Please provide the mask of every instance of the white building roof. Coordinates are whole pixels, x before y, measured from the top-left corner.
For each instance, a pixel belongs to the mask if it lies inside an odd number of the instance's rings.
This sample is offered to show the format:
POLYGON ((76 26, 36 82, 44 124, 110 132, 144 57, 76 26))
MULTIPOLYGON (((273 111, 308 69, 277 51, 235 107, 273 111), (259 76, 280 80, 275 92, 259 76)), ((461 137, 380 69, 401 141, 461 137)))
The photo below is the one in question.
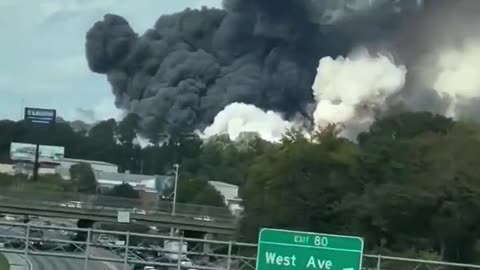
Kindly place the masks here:
POLYGON ((208 181, 208 183, 215 187, 222 187, 237 188, 238 190, 238 186, 236 185, 231 184, 223 182, 217 181, 208 181))
POLYGON ((155 189, 156 187, 155 179, 143 180, 139 182, 135 182, 126 180, 127 181, 113 180, 108 180, 100 178, 97 178, 97 180, 98 184, 102 185, 111 186, 119 185, 124 183, 128 183, 130 186, 134 187, 139 186, 143 186, 149 188, 155 189))
POLYGON ((242 199, 238 197, 238 191, 239 187, 236 185, 218 181, 209 181, 208 183, 213 187, 223 196, 225 205, 227 206, 231 213, 235 215, 239 215, 243 210, 243 208, 241 204, 242 200, 242 199))
POLYGON ((113 166, 118 166, 115 164, 102 161, 88 160, 82 159, 64 158, 57 158, 59 159, 55 159, 55 161, 59 162, 63 162, 80 163, 84 163, 100 165, 113 166))

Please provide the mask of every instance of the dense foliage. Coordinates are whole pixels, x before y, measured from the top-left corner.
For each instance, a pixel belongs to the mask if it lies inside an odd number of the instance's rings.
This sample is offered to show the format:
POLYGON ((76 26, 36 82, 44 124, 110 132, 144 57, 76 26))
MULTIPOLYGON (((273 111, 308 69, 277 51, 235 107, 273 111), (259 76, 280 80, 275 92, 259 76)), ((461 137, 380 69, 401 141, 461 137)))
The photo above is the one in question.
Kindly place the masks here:
POLYGON ((0 122, 0 157, 5 161, 8 156, 8 146, 11 141, 32 142, 66 146, 66 156, 72 157, 101 160, 118 164, 122 170, 129 170, 135 173, 156 174, 173 173, 172 164, 180 163, 178 201, 217 205, 221 205, 223 198, 206 184, 210 180, 223 181, 240 186, 245 209, 238 236, 240 240, 255 241, 261 226, 364 236, 367 250, 414 256, 422 254, 452 261, 475 262, 477 241, 480 232, 480 168, 477 156, 480 151, 480 128, 475 125, 457 122, 427 113, 405 113, 378 120, 369 131, 360 135, 356 143, 338 137, 338 127, 331 126, 308 136, 296 130, 289 131, 281 143, 273 144, 254 138, 243 137, 233 142, 227 136, 219 136, 203 142, 195 135, 175 134, 168 136, 157 133, 152 138, 155 144, 142 149, 135 143, 136 119, 132 115, 120 123, 110 120, 98 124, 88 132, 75 132, 66 124, 58 124, 51 130, 34 131, 24 123, 0 122))
POLYGON ((71 182, 75 183, 78 192, 85 193, 97 193, 97 186, 96 179, 94 173, 92 169, 88 163, 80 163, 71 166, 69 170, 70 172, 71 182))

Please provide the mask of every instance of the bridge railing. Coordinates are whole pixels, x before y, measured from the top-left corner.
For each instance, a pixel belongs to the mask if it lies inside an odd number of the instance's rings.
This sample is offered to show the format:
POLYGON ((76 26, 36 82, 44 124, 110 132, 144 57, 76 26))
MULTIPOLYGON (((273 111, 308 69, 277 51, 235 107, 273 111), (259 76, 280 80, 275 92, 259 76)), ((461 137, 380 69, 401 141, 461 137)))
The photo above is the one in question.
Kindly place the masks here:
POLYGON ((0 252, 20 254, 27 259, 26 264, 35 263, 36 256, 47 256, 52 257, 47 261, 54 261, 54 257, 66 259, 84 260, 84 264, 89 265, 93 262, 109 262, 115 265, 117 269, 131 269, 135 266, 142 270, 144 266, 153 266, 174 267, 178 269, 203 269, 207 270, 234 269, 255 270, 255 244, 239 243, 232 241, 224 241, 208 240, 160 235, 145 234, 89 229, 68 228, 64 227, 0 222, 0 252))
MULTIPOLYGON (((8 201, 12 203, 25 204, 33 204, 49 205, 59 207, 71 207, 68 202, 76 201, 81 203, 81 207, 86 209, 105 210, 117 211, 119 210, 132 211, 140 213, 141 210, 145 211, 145 214, 156 215, 170 215, 172 211, 172 203, 166 201, 148 202, 144 202, 138 199, 131 199, 100 195, 95 194, 91 195, 76 193, 71 193, 53 192, 49 193, 43 192, 30 192, 8 191, 4 190, 0 192, 0 201, 8 201)), ((175 215, 211 220, 229 220, 233 222, 234 218, 226 207, 216 207, 201 205, 177 203, 176 208, 175 215)))
MULTIPOLYGON (((88 266, 95 262, 110 262, 118 269, 131 269, 135 266, 139 266, 142 270, 144 266, 165 267, 173 267, 179 269, 218 270, 256 270, 257 244, 228 241, 209 240, 169 236, 89 229, 83 229, 15 223, 0 222, 0 253, 18 254, 26 258, 25 264, 34 263, 39 256, 48 256, 49 260, 41 260, 43 264, 47 261, 55 262, 55 258, 75 259, 77 264, 79 259, 83 260, 83 264, 88 266)), ((469 270, 480 269, 480 265, 466 264, 420 259, 378 255, 364 254, 362 264, 362 270, 469 270)), ((47 269, 49 265, 44 265, 47 269)))

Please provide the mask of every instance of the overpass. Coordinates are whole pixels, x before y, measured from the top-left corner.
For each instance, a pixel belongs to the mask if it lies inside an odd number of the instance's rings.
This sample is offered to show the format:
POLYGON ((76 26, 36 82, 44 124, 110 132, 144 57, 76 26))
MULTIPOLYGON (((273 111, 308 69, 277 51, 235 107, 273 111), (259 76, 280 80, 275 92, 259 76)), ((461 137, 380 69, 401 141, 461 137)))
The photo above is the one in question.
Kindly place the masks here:
POLYGON ((130 220, 135 223, 167 228, 172 228, 224 235, 232 235, 236 227, 236 220, 226 208, 177 203, 175 216, 171 214, 172 202, 145 203, 137 200, 96 195, 88 195, 73 193, 31 193, 8 191, 0 191, 0 213, 70 219, 89 220, 96 222, 107 222, 116 223, 119 211, 130 211, 130 220), (79 202, 72 205, 68 202, 79 202))

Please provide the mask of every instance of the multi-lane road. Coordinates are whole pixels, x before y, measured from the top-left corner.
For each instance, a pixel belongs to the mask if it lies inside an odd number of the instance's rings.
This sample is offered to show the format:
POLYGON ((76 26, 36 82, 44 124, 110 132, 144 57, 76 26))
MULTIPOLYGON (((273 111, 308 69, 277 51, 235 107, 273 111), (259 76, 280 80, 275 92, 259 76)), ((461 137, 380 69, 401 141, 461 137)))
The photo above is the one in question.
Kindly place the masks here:
MULTIPOLYGON (((26 261, 24 255, 12 254, 5 254, 9 261, 12 262, 15 269, 25 269, 25 262, 27 263, 28 270, 85 270, 85 260, 81 259, 77 259, 56 257, 50 256, 28 255, 26 261)), ((114 263, 105 262, 89 261, 87 270, 123 270, 123 265, 114 264, 114 263)))
MULTIPOLYGON (((26 265, 29 270, 85 270, 85 259, 67 258, 55 256, 34 255, 30 254, 26 256, 23 254, 18 254, 6 253, 4 254, 13 265, 12 270, 18 269, 19 270, 24 270, 26 265)), ((95 261, 88 261, 88 270, 124 270, 123 264, 95 261)), ((0 235, 17 236, 24 236, 25 232, 21 227, 16 227, 0 226, 0 235)), ((108 250, 92 247, 89 254, 94 254, 98 257, 110 258, 115 259, 119 259, 119 257, 108 250)), ((54 224, 58 222, 62 224, 68 224, 69 220, 63 220, 61 221, 49 219, 38 219, 40 220, 33 222, 39 224, 46 222, 54 224)), ((57 232, 53 232, 45 231, 44 233, 50 238, 61 239, 66 237, 62 235, 57 232)), ((125 269, 130 270, 130 268, 125 269)))
MULTIPOLYGON (((85 259, 78 259, 55 257, 50 256, 28 255, 28 260, 31 264, 32 270, 85 270, 85 259)), ((89 261, 87 270, 123 270, 123 264, 119 264, 107 262, 93 261, 89 261)), ((103 249, 94 249, 92 253, 102 257, 110 257, 115 258, 115 255, 103 249)), ((130 270, 130 268, 125 269, 130 270)))

